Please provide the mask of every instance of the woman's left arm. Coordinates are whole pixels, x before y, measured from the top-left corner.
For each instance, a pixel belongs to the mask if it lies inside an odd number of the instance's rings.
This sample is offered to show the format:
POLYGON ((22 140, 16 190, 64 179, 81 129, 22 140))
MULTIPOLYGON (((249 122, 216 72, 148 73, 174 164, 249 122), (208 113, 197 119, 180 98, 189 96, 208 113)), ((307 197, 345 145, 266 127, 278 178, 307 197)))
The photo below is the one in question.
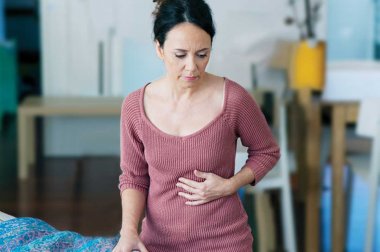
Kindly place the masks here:
POLYGON ((232 98, 230 110, 231 110, 230 122, 230 126, 238 137, 240 137, 242 144, 248 148, 248 158, 245 165, 240 171, 232 177, 227 179, 221 177, 215 174, 195 171, 195 175, 206 180, 202 182, 198 182, 181 177, 177 186, 183 188, 186 192, 180 192, 179 195, 190 200, 185 204, 194 205, 200 205, 219 198, 233 194, 241 187, 248 184, 255 185, 272 169, 277 162, 280 156, 280 150, 273 136, 264 116, 259 107, 247 91, 242 88, 235 92, 235 98, 232 98))

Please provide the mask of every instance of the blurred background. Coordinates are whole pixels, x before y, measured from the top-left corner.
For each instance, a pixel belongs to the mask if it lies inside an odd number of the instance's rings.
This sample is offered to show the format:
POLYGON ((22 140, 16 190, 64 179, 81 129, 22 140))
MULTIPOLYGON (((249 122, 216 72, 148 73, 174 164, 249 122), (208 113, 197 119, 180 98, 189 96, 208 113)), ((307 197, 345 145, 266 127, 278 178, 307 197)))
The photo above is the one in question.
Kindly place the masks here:
MULTIPOLYGON (((255 239, 255 251, 368 251, 380 251, 380 210, 377 192, 380 167, 380 108, 380 0, 234 0, 207 0, 213 12, 217 32, 208 71, 234 80, 249 90, 259 103, 282 148, 282 158, 278 166, 258 188, 242 188, 239 192, 247 211, 255 239)), ((164 73, 164 67, 154 52, 151 15, 155 5, 149 0, 0 0, 0 211, 17 217, 29 216, 43 219, 58 229, 75 231, 85 235, 115 235, 121 227, 121 208, 118 188, 119 164, 119 113, 123 97, 164 73)))

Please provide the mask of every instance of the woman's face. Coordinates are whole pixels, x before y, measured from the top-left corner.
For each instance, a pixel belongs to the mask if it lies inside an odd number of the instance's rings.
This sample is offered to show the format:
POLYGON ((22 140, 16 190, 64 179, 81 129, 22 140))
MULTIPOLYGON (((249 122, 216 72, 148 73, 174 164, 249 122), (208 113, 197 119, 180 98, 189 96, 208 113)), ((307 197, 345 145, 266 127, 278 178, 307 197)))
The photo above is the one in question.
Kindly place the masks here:
POLYGON ((163 47, 160 46, 158 42, 156 42, 156 50, 159 57, 164 61, 168 76, 171 80, 188 84, 192 84, 200 82, 205 77, 205 70, 210 58, 211 48, 211 38, 209 34, 202 29, 190 23, 182 23, 177 25, 167 33, 166 40, 163 47))

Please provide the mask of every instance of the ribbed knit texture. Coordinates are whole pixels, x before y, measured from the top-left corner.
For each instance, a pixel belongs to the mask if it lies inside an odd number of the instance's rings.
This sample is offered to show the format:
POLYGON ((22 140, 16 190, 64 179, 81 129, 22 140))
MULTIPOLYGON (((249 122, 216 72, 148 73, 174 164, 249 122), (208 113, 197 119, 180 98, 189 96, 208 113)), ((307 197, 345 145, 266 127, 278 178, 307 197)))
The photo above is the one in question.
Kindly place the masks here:
POLYGON ((215 118, 201 129, 187 136, 173 136, 162 131, 150 122, 145 114, 143 104, 143 96, 146 85, 126 97, 123 103, 121 117, 121 171, 119 187, 121 192, 127 188, 131 188, 144 192, 147 196, 146 215, 143 221, 140 237, 147 248, 150 252, 194 251, 211 252, 234 252, 251 251, 253 239, 249 225, 247 215, 237 194, 221 198, 199 206, 189 206, 184 203, 188 200, 178 195, 178 192, 185 190, 175 187, 179 177, 183 177, 200 182, 203 180, 194 175, 194 170, 214 173, 227 179, 234 175, 234 167, 237 138, 240 137, 243 145, 248 147, 248 158, 246 163, 255 175, 255 180, 252 184, 259 182, 263 177, 275 164, 279 158, 279 149, 261 111, 249 93, 240 85, 225 78, 224 104, 222 112, 215 118))

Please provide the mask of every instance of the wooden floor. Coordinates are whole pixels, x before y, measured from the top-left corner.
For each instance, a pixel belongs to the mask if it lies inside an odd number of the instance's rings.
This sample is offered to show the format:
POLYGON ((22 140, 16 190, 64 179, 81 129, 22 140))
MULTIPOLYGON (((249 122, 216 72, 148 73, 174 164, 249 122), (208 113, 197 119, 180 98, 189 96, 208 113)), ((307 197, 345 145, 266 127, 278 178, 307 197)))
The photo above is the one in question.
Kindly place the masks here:
POLYGON ((56 228, 63 230, 70 230, 78 232, 84 235, 99 235, 106 236, 118 234, 121 224, 121 208, 120 195, 117 187, 119 172, 119 158, 115 157, 47 158, 39 161, 39 167, 35 169, 36 176, 28 181, 20 184, 16 178, 16 138, 14 120, 11 120, 0 134, 0 211, 18 217, 26 216, 40 218, 56 228), (24 190, 24 197, 20 197, 20 190, 24 190))
POLYGON ((75 231, 85 235, 113 235, 117 233, 120 227, 121 221, 121 209, 119 192, 117 188, 118 172, 118 159, 114 158, 108 158, 90 157, 83 160, 79 160, 72 158, 63 159, 57 158, 46 159, 44 162, 44 173, 35 179, 26 182, 19 185, 17 189, 3 190, 0 194, 1 210, 17 217, 28 216, 39 218, 47 222, 58 229, 75 231), (24 200, 20 196, 20 190, 25 190, 26 194, 24 200))

